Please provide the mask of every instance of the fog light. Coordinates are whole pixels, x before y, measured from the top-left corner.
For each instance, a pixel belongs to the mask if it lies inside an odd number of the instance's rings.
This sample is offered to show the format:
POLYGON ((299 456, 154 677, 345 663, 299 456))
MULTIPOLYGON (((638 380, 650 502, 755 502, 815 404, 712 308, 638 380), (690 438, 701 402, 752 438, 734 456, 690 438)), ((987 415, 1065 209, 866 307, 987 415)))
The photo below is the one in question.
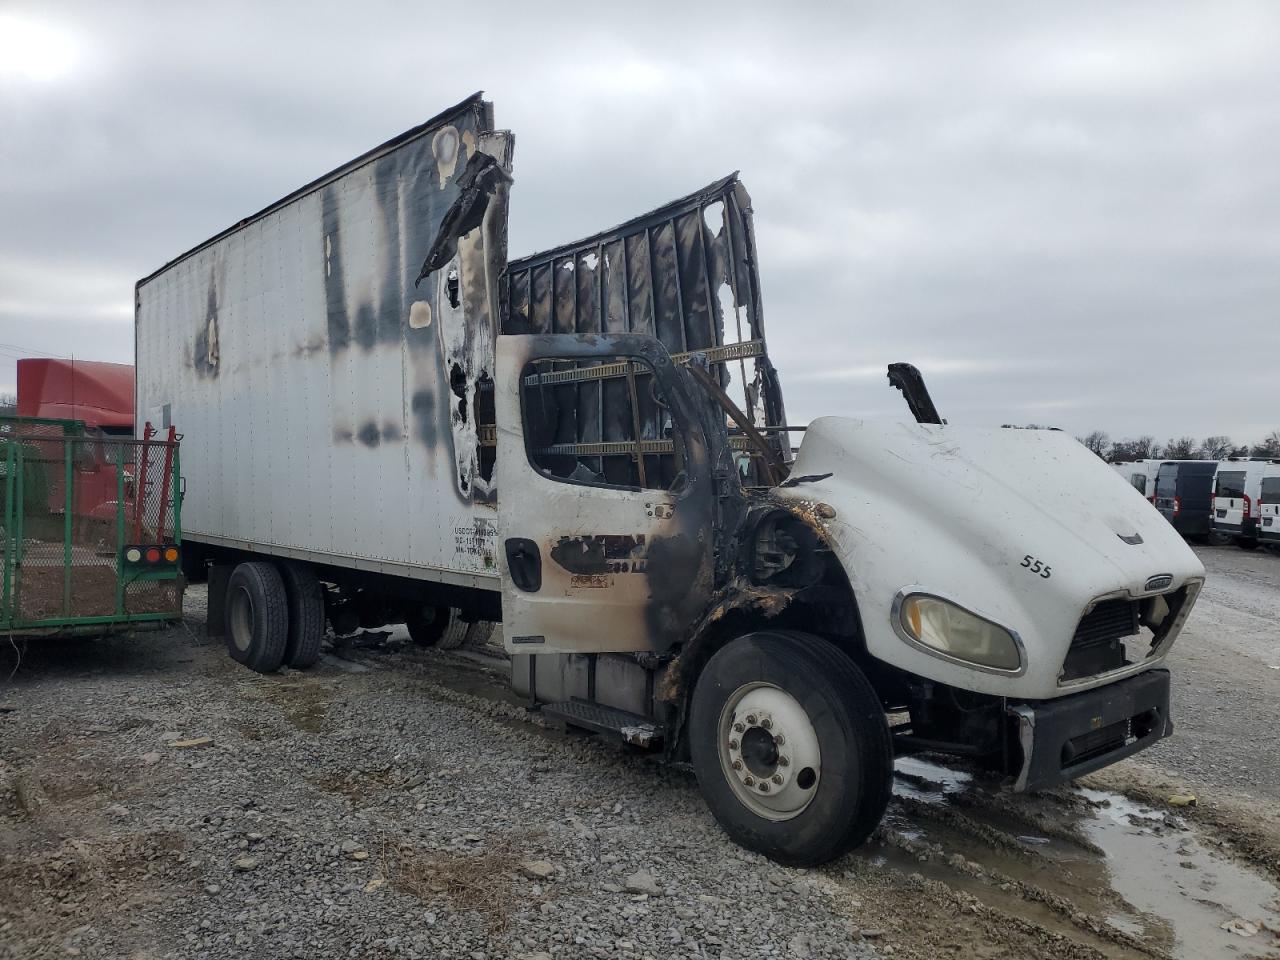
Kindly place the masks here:
POLYGON ((901 601, 898 619, 901 630, 909 639, 945 656, 995 670, 1015 672, 1023 666, 1018 640, 1011 632, 948 601, 925 594, 911 594, 901 601))

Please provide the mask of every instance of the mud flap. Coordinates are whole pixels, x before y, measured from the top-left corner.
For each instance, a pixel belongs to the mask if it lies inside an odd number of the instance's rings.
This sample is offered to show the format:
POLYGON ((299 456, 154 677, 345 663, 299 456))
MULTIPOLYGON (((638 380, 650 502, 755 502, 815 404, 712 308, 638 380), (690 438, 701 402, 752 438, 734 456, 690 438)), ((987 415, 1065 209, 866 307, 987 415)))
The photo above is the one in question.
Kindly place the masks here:
POLYGON ((1048 701, 1009 705, 1022 751, 1022 764, 1014 787, 1017 792, 1045 789, 1079 777, 1130 756, 1172 733, 1173 726, 1169 715, 1170 681, 1168 670, 1152 669, 1136 676, 1089 691, 1048 701))

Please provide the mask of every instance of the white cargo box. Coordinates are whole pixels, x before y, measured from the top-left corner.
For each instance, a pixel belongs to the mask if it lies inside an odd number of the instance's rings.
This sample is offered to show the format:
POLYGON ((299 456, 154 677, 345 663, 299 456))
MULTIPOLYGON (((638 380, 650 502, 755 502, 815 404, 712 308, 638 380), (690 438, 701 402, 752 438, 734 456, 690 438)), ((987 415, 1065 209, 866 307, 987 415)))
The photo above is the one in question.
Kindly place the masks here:
POLYGON ((512 143, 509 133, 493 131, 491 107, 477 95, 299 190, 176 259, 136 285, 137 419, 176 426, 183 436, 184 524, 187 540, 464 585, 496 588, 495 493, 489 478, 493 458, 476 433, 477 404, 489 403, 499 276, 506 264, 507 193, 512 143))

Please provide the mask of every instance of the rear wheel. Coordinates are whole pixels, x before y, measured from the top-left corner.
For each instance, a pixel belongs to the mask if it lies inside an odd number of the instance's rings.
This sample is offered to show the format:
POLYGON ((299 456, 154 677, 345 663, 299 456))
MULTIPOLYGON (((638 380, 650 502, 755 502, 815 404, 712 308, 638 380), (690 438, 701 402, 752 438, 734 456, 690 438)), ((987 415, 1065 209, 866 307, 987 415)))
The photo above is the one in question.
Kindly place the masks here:
POLYGON ((493 624, 487 621, 478 621, 468 622, 464 621, 455 613, 449 627, 439 641, 438 645, 441 649, 450 650, 462 648, 479 648, 488 642, 492 632, 493 624))
POLYGON ((419 646, 435 646, 441 639, 452 620, 452 611, 448 606, 426 604, 412 609, 405 622, 412 641, 419 646))
POLYGON ((268 562, 255 561, 238 564, 232 572, 228 581, 226 603, 226 641, 229 653, 233 659, 258 672, 267 673, 277 670, 283 661, 289 632, 287 595, 282 578, 274 565, 268 562))
POLYGON ((1239 548, 1250 551, 1257 549, 1259 545, 1259 540, 1242 537, 1236 539, 1235 543, 1239 548))
POLYGON ((277 565, 285 588, 288 608, 288 631, 283 660, 290 667, 304 669, 312 666, 319 660, 325 629, 324 590, 310 566, 294 561, 284 561, 277 565))
POLYGON ((693 696, 689 734, 693 765, 702 791, 716 819, 734 841, 789 866, 813 866, 831 860, 865 841, 879 823, 891 794, 892 750, 887 723, 877 695, 861 671, 845 654, 816 636, 788 631, 752 633, 730 643, 713 656, 698 679, 693 696))

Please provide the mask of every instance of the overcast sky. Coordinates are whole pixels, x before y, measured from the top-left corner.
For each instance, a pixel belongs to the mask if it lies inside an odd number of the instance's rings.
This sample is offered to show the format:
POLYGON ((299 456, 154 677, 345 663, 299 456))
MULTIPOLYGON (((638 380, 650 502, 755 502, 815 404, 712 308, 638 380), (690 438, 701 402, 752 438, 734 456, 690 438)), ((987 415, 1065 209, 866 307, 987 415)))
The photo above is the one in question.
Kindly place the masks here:
POLYGON ((739 168, 754 200, 768 338, 794 423, 824 414, 906 417, 906 407, 884 379, 885 363, 909 359, 923 370, 940 411, 956 424, 1047 423, 1080 433, 1099 427, 1115 436, 1225 433, 1249 442, 1280 426, 1280 4, 1188 3, 734 4, 715 13, 697 4, 362 3, 0 3, 0 391, 14 388, 13 356, 37 353, 132 362, 132 284, 168 259, 309 180, 481 88, 495 104, 497 122, 517 135, 509 246, 513 257, 609 226, 739 168))

